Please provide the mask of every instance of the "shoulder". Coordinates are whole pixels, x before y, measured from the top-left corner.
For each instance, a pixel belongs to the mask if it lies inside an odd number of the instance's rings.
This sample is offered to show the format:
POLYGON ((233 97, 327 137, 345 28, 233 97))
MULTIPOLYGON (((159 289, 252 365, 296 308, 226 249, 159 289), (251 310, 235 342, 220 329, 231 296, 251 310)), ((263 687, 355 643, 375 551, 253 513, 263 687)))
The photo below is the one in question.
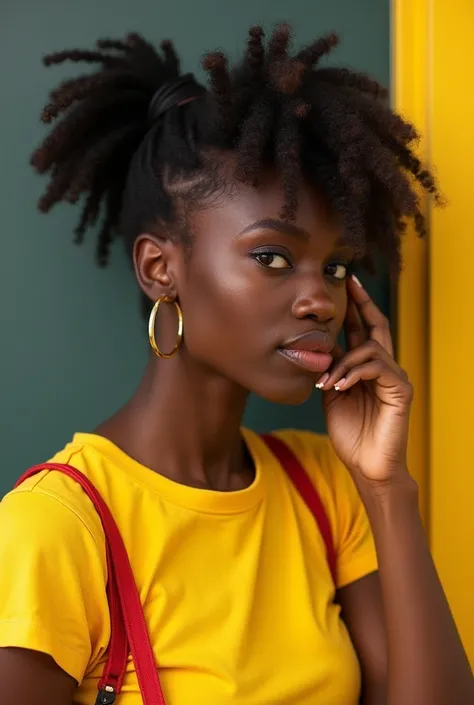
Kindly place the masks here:
POLYGON ((322 500, 326 504, 329 513, 334 512, 341 516, 345 515, 349 516, 360 512, 361 506, 361 500, 349 471, 339 458, 328 435, 296 430, 282 430, 273 434, 282 440, 297 457, 312 482, 321 495, 322 500))
POLYGON ((334 449, 330 439, 327 435, 313 432, 289 429, 285 429, 272 433, 278 438, 282 440, 285 444, 296 456, 313 482, 318 486, 325 485, 327 490, 333 495, 339 486, 351 480, 348 470, 339 459, 334 449))
MULTIPOLYGON (((18 539, 22 536, 28 537, 30 544, 36 541, 47 542, 51 539, 56 545, 62 540, 67 541, 74 545, 73 540, 81 531, 89 534, 99 549, 103 549, 104 539, 100 520, 92 503, 77 482, 59 472, 45 469, 28 478, 5 496, 0 504, 0 518, 2 529, 16 535, 18 539)), ((90 475, 87 454, 80 444, 70 443, 47 462, 72 465, 86 476, 90 475)))
POLYGON ((338 588, 341 588, 377 570, 377 558, 374 541, 367 515, 350 473, 338 457, 329 438, 323 435, 302 431, 287 430, 275 434, 285 442, 298 458, 320 495, 332 528, 337 557, 338 588))
POLYGON ((339 459, 328 436, 324 434, 301 430, 289 429, 281 429, 262 436, 252 431, 245 430, 245 436, 253 451, 265 462, 272 463, 271 457, 275 460, 275 455, 268 455, 270 449, 265 442, 265 435, 269 435, 275 437, 284 443, 287 448, 294 454, 317 489, 325 503, 334 504, 336 495, 342 491, 343 495, 348 486, 352 489, 352 479, 347 469, 339 459), (265 452, 261 454, 262 445, 266 447, 265 452))
MULTIPOLYGON (((51 656, 62 669, 80 683, 89 666, 100 658, 108 642, 109 624, 106 590, 107 574, 105 539, 99 519, 92 504, 78 483, 58 472, 42 471, 23 482, 0 502, 0 568, 7 569, 8 579, 0 581, 0 647, 9 646, 42 652, 51 656)), ((87 474, 87 461, 80 449, 68 447, 53 458, 51 462, 70 464, 87 474)))

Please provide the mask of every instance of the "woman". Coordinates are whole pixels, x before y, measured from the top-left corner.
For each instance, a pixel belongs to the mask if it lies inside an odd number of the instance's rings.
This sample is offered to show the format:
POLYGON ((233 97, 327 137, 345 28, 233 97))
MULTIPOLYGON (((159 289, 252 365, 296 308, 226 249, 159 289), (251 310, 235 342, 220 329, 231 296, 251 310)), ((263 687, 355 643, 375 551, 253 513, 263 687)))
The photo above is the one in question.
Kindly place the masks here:
MULTIPOLYGON (((408 378, 395 362, 388 324, 350 269, 379 249, 396 272, 403 222, 411 217, 422 234, 423 220, 411 175, 436 198, 435 182, 410 151, 416 130, 387 108, 382 89, 366 77, 341 68, 318 68, 318 62, 338 41, 332 34, 293 55, 289 53, 289 29, 278 26, 265 49, 262 28, 251 28, 244 60, 230 73, 224 54, 212 52, 203 61, 211 79, 208 92, 189 75, 182 76, 173 46, 164 41, 161 54, 139 36, 99 41, 96 51, 65 51, 46 57, 47 66, 68 60, 100 63, 99 71, 61 84, 43 113, 45 123, 64 116, 31 158, 37 171, 52 173, 40 210, 86 195, 77 232, 79 242, 103 211, 98 243, 99 263, 107 264, 110 240, 117 231, 124 236, 150 318, 151 359, 138 390, 126 405, 91 434, 79 434, 52 460, 79 469, 96 487, 112 511, 128 551, 168 705, 274 704, 279 705, 465 705, 474 702, 472 674, 429 554, 417 506, 417 490, 405 463, 411 393, 408 378), (277 403, 300 404, 316 387, 322 391, 329 438, 290 430, 276 434, 307 472, 325 508, 336 553, 336 583, 332 580, 322 533, 267 442, 240 426, 249 390, 277 403), (344 327, 348 351, 340 350, 335 341, 344 327)), ((110 637, 104 533, 95 507, 72 479, 46 470, 24 482, 2 502, 0 617, 0 686, 2 705, 88 705, 94 703, 110 637)), ((142 703, 133 661, 129 658, 118 705, 142 703)))

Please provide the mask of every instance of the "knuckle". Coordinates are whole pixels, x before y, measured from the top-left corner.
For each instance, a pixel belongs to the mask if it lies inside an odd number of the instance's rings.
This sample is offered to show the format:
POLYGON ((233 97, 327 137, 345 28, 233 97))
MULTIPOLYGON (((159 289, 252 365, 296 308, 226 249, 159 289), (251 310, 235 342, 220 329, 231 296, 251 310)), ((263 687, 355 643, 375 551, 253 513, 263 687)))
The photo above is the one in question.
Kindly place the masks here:
POLYGON ((378 341, 374 340, 371 340, 367 342, 367 346, 368 350, 375 354, 380 351, 382 347, 378 341))
POLYGON ((397 368, 397 373, 400 383, 399 385, 400 393, 403 397, 403 398, 409 402, 413 399, 414 391, 413 385, 411 383, 405 370, 401 368, 397 368))
POLYGON ((408 386, 412 387, 412 386, 407 373, 404 369, 400 368, 400 375, 403 380, 408 386))

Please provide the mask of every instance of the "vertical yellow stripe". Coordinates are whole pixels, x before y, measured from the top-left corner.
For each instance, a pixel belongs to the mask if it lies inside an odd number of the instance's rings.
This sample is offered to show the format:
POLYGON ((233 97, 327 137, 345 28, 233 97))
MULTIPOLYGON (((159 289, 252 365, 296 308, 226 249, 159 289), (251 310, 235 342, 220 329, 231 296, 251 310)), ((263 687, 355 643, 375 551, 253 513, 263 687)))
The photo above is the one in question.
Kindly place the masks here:
POLYGON ((474 235, 471 222, 474 197, 474 179, 471 172, 474 161, 474 100, 472 87, 474 4, 471 0, 393 0, 395 106, 418 126, 426 136, 421 148, 424 156, 435 168, 450 205, 444 210, 429 208, 430 231, 428 245, 415 241, 411 234, 405 242, 404 253, 407 265, 401 279, 398 295, 398 322, 399 358, 414 382, 418 399, 413 418, 410 446, 410 467, 424 490, 424 512, 429 518, 431 548, 452 609, 470 658, 474 665, 474 611, 472 596, 474 581, 474 466, 472 447, 474 436, 474 377, 470 368, 474 345, 473 287, 474 235))
POLYGON ((474 275, 474 235, 473 216, 474 194, 474 102, 472 80, 474 61, 474 0, 433 0, 433 36, 432 157, 449 204, 444 211, 433 211, 430 250, 430 279, 431 359, 430 382, 431 410, 431 537, 433 554, 471 660, 474 665, 474 453, 474 376, 472 369, 474 346, 474 275))
MULTIPOLYGON (((408 373, 415 390, 410 429, 408 459, 410 471, 417 481, 420 488, 420 499, 421 511, 426 525, 428 518, 428 368, 428 258, 427 243, 416 236, 414 229, 409 229, 404 239, 403 251, 404 267, 399 281, 397 299, 398 316, 397 325, 397 356, 401 365, 408 373)), ((427 20, 429 0, 392 0, 392 54, 393 100, 395 109, 416 125, 424 137, 420 147, 420 156, 425 159, 429 151, 429 118, 427 109, 430 89, 427 69, 429 41, 427 20)))

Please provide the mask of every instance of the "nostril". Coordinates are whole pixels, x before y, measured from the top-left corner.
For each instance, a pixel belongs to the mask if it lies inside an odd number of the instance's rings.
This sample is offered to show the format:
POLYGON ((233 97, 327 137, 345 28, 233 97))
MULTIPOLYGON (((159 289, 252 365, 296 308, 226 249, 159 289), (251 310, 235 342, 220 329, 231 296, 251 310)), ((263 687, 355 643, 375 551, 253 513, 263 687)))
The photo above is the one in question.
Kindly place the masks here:
POLYGON ((336 303, 328 290, 327 284, 323 278, 317 278, 311 277, 311 280, 306 280, 304 288, 294 301, 293 309, 293 313, 295 317, 300 319, 309 318, 323 324, 332 321, 337 315, 336 303))

